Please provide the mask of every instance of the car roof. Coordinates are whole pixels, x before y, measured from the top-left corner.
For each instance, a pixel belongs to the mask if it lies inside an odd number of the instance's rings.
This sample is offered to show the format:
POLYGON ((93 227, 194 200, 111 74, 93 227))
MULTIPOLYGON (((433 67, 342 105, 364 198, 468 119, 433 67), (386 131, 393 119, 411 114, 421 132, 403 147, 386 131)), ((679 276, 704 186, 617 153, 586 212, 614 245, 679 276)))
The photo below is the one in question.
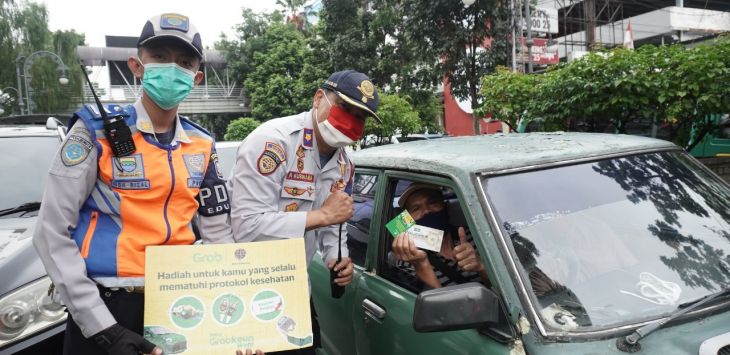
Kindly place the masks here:
POLYGON ((44 136, 58 136, 58 131, 54 129, 47 129, 46 124, 49 117, 53 117, 58 121, 65 124, 70 117, 70 115, 62 114, 28 114, 24 115, 19 115, 3 117, 0 117, 0 137, 44 136))
POLYGON ((46 126, 30 125, 5 125, 0 122, 0 137, 12 137, 35 136, 58 136, 58 131, 46 129, 46 126))
POLYGON ((223 148, 238 147, 243 142, 241 141, 216 141, 216 148, 223 148))
POLYGON ((670 142, 661 140, 629 135, 590 133, 542 132, 544 133, 519 133, 456 137, 449 137, 432 140, 423 140, 394 145, 386 145, 360 150, 352 155, 357 166, 415 171, 448 173, 457 171, 463 172, 493 172, 540 165, 569 160, 606 157, 606 156, 651 150, 681 149, 670 142))

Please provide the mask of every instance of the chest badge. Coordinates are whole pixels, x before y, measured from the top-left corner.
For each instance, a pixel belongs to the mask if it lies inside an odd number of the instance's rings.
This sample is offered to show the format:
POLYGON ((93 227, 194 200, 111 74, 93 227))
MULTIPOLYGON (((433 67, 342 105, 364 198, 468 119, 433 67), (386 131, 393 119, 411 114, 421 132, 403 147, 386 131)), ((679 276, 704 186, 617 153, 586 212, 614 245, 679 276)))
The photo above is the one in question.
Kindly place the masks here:
POLYGON ((202 184, 204 175, 205 161, 205 154, 183 154, 183 158, 186 168, 188 172, 189 176, 187 183, 188 187, 193 188, 199 188, 202 184))
POLYGON ((304 169, 305 163, 304 165, 304 160, 305 154, 304 149, 302 145, 300 145, 297 150, 296 154, 298 158, 297 159, 297 170, 301 173, 304 169))
POLYGON ((146 179, 142 154, 134 154, 134 155, 122 157, 112 157, 113 173, 113 177, 111 183, 112 187, 120 189, 128 189, 132 190, 139 189, 150 189, 150 181, 146 179))
POLYGON ((314 189, 311 187, 304 188, 296 187, 284 187, 284 191, 288 194, 292 196, 300 196, 306 193, 310 196, 314 193, 314 189))

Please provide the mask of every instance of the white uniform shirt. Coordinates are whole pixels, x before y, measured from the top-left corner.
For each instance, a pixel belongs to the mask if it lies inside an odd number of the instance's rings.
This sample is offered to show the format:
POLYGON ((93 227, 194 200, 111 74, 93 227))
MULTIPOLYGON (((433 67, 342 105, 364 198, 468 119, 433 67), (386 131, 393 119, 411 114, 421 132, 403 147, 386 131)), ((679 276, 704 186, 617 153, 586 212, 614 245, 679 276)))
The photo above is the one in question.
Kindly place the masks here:
MULTIPOLYGON (((332 191, 339 190, 350 193, 354 167, 343 148, 337 149, 325 165, 321 166, 317 143, 314 135, 311 111, 292 116, 274 119, 263 123, 246 138, 238 149, 232 176, 229 180, 229 190, 231 194, 231 223, 234 239, 238 242, 260 241, 304 237, 307 263, 311 260, 316 250, 320 250, 325 261, 337 258, 338 225, 329 226, 305 232, 307 211, 319 209, 332 191)), ((342 224, 342 257, 348 257, 346 227, 342 224)))

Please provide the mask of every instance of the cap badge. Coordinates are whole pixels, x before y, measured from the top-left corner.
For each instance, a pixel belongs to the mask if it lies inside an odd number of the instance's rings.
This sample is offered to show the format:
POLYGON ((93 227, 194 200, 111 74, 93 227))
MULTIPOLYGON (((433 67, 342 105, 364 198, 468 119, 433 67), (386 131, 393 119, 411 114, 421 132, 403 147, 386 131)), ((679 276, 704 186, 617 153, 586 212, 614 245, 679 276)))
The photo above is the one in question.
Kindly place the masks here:
POLYGON ((363 96, 361 100, 366 104, 368 99, 374 99, 374 95, 375 89, 373 84, 368 80, 363 80, 357 88, 362 94, 363 96))
POLYGON ((164 30, 166 29, 173 30, 177 30, 183 32, 188 32, 189 28, 189 20, 187 16, 171 13, 161 14, 160 21, 160 28, 164 30))

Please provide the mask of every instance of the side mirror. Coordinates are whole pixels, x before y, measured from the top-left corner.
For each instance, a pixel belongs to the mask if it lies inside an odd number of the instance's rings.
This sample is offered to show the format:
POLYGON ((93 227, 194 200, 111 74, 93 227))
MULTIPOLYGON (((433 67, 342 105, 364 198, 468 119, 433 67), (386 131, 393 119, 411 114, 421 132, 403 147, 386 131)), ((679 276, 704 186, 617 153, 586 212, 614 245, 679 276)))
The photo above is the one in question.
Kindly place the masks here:
POLYGON ((428 332, 445 331, 477 328, 496 325, 499 321, 500 309, 500 300, 496 294, 481 284, 473 282, 459 285, 425 291, 419 294, 416 300, 413 321, 413 327, 418 332, 428 332))
POLYGON ((48 118, 46 121, 46 129, 50 130, 54 130, 58 128, 59 125, 57 120, 53 117, 48 117, 48 118))

